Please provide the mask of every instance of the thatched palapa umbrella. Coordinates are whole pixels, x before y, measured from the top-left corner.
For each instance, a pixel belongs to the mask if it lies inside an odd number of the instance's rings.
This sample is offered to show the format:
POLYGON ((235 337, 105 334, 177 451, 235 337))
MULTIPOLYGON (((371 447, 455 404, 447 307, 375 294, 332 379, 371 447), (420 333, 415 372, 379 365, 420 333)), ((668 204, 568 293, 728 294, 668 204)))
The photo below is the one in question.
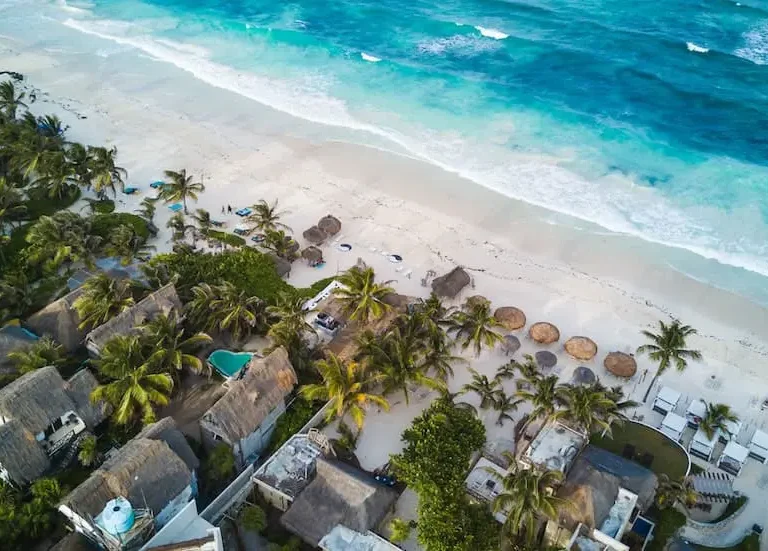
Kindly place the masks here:
POLYGON ((509 306, 497 308, 494 314, 494 318, 506 329, 512 331, 520 329, 526 325, 526 317, 523 311, 515 307, 509 306))
POLYGON ((604 361, 605 368, 611 373, 619 377, 628 378, 632 377, 637 372, 637 365, 635 359, 630 355, 620 352, 612 352, 607 355, 604 361))
POLYGON ((435 278, 432 282, 432 288, 437 296, 452 298, 456 296, 462 289, 470 283, 470 276, 460 267, 456 267, 445 275, 435 278))
POLYGON ((536 363, 543 368, 549 368, 554 367, 557 363, 557 357, 554 353, 547 351, 540 351, 535 354, 536 363))
POLYGON ((530 327, 529 334, 530 338, 536 342, 542 344, 550 344, 559 340, 560 336, 560 332, 556 326, 547 322, 537 322, 530 327))
POLYGON ((302 258, 306 259, 309 263, 313 265, 319 263, 323 261, 323 256, 322 251, 318 248, 314 246, 310 246, 306 248, 301 252, 302 258))
POLYGON ((279 277, 283 277, 290 274, 291 268, 291 262, 285 259, 273 254, 268 254, 274 263, 276 271, 279 277))
POLYGON ((309 242, 316 245, 323 243, 328 236, 324 231, 317 226, 313 226, 303 232, 303 237, 309 242))
POLYGON ((597 380, 596 376, 592 370, 584 366, 578 366, 574 371, 571 381, 572 384, 581 385, 590 385, 594 384, 597 380))
POLYGON ((476 306, 484 304, 490 305, 491 304, 490 300, 485 297, 481 295, 474 295, 466 299, 466 306, 469 308, 473 308, 476 306))
POLYGON ((509 334, 504 336, 504 339, 501 345, 502 351, 507 355, 513 354, 519 350, 521 345, 520 341, 515 335, 509 334))
POLYGON ((565 343, 564 347, 568 354, 577 359, 586 361, 592 359, 597 353, 598 349, 596 343, 587 337, 581 336, 576 336, 571 338, 565 343))
POLYGON ((336 235, 341 229, 341 222, 336 218, 329 214, 319 220, 317 227, 323 231, 330 236, 336 235))

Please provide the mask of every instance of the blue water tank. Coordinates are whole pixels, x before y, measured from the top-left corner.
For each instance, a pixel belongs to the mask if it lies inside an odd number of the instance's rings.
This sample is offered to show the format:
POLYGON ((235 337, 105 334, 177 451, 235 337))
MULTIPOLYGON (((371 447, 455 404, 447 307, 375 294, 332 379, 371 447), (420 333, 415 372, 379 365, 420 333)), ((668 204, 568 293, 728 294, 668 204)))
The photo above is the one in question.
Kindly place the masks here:
POLYGON ((122 534, 129 531, 133 527, 135 519, 133 509, 128 500, 122 497, 119 497, 108 502, 101 514, 101 523, 105 530, 111 534, 116 535, 122 534))

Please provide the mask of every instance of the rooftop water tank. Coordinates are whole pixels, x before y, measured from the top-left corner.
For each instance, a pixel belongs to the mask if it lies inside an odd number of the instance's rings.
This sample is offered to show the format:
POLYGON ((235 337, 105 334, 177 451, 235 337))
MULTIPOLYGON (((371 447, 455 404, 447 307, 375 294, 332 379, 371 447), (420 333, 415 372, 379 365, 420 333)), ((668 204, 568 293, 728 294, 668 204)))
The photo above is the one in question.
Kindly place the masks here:
POLYGON ((107 532, 113 535, 118 535, 129 531, 132 527, 134 523, 134 512, 132 507, 128 500, 122 497, 119 497, 108 502, 105 508, 100 515, 102 525, 107 532))

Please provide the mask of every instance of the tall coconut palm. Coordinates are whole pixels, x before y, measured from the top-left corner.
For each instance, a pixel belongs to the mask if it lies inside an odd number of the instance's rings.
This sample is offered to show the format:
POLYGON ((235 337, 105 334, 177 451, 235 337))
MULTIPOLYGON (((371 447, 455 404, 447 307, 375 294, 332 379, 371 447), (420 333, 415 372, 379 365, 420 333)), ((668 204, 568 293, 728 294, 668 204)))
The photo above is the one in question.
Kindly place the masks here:
POLYGON ((96 386, 91 395, 91 400, 95 402, 102 400, 114 407, 113 419, 117 424, 124 425, 140 419, 145 425, 156 420, 155 407, 167 405, 173 386, 173 380, 168 373, 156 373, 146 357, 145 348, 139 335, 115 336, 107 342, 100 352, 100 358, 94 362, 100 374, 111 382, 96 386))
POLYGON ((142 236, 138 235, 132 227, 127 225, 121 225, 111 230, 108 240, 104 247, 104 252, 109 256, 119 258, 122 265, 128 265, 136 259, 146 259, 156 247, 146 244, 145 240, 142 236))
POLYGON ((184 239, 188 227, 183 214, 177 212, 171 216, 165 226, 173 231, 171 237, 172 241, 176 242, 184 239))
POLYGON ((27 107, 23 100, 25 96, 25 92, 17 92, 17 91, 12 81, 8 80, 0 83, 0 109, 9 120, 15 120, 18 109, 27 107))
POLYGON ((136 213, 148 223, 152 223, 156 212, 156 208, 155 203, 157 199, 146 197, 142 199, 140 204, 140 208, 135 210, 136 213))
POLYGON ((265 303, 257 297, 250 296, 244 291, 239 290, 229 282, 225 282, 219 285, 211 286, 204 283, 191 288, 193 298, 188 304, 190 315, 193 321, 208 332, 217 331, 229 332, 235 343, 240 343, 254 332, 263 330, 266 326, 267 317, 265 303))
POLYGON ((678 481, 671 480, 667 474, 662 473, 658 475, 658 484, 655 496, 655 502, 659 509, 664 509, 672 507, 679 504, 685 507, 689 508, 696 504, 698 496, 689 479, 684 478, 678 481))
POLYGON ((65 352, 62 346, 49 337, 45 336, 35 342, 31 347, 21 350, 17 350, 9 353, 8 358, 12 363, 17 372, 22 375, 44 367, 61 365, 65 360, 65 352))
POLYGON ((600 431, 610 435, 613 424, 620 423, 621 419, 616 408, 616 404, 607 393, 593 386, 569 385, 562 385, 560 396, 563 407, 554 414, 555 418, 564 420, 588 434, 600 431))
POLYGON ((444 343, 434 343, 426 345, 426 351, 421 360, 421 366, 425 373, 433 373, 435 379, 444 383, 454 376, 453 366, 456 364, 468 364, 467 360, 452 353, 448 345, 444 343))
POLYGON ((477 409, 472 405, 466 402, 457 401, 462 396, 466 393, 460 391, 453 393, 445 386, 440 392, 440 396, 438 399, 450 405, 454 408, 468 411, 475 415, 477 414, 477 409))
POLYGON ((98 445, 97 438, 92 435, 88 435, 80 444, 78 454, 78 462, 85 467, 89 467, 94 465, 99 462, 100 456, 98 449, 98 445))
POLYGON ((521 400, 513 396, 508 395, 501 389, 497 394, 492 406, 494 410, 498 413, 496 424, 500 426, 503 426, 505 420, 513 420, 511 413, 512 412, 516 411, 521 400))
POLYGON ((207 232, 211 229, 212 225, 212 219, 209 211, 202 209, 197 209, 192 217, 197 225, 197 227, 202 235, 207 235, 207 232))
POLYGON ((118 186, 122 192, 124 186, 124 181, 127 176, 127 171, 123 168, 116 165, 117 148, 113 147, 109 149, 102 147, 90 147, 89 151, 91 158, 91 183, 96 194, 100 197, 104 197, 109 190, 114 197, 118 186))
POLYGON ((367 406, 376 405, 388 411, 389 403, 385 398, 371 392, 371 388, 378 382, 379 377, 368 374, 364 364, 353 362, 345 363, 333 354, 329 354, 327 358, 316 362, 316 367, 323 379, 323 383, 305 385, 300 389, 301 395, 310 400, 317 400, 330 401, 331 405, 326 414, 326 421, 329 422, 335 418, 343 419, 348 413, 360 431, 364 423, 367 406))
POLYGON ((6 234, 8 227, 14 222, 18 222, 23 216, 27 210, 22 192, 11 184, 5 177, 0 177, 0 234, 6 234))
POLYGON ((305 375, 309 374, 312 366, 312 352, 306 339, 302 333, 296 330, 285 322, 279 322, 272 325, 268 330, 267 335, 271 340, 271 344, 264 349, 264 354, 268 354, 280 347, 284 348, 288 354, 290 361, 296 372, 305 375))
MULTIPOLYGON (((570 505, 567 501, 556 496, 554 490, 562 481, 562 474, 558 471, 530 469, 524 469, 512 467, 508 475, 502 479, 502 492, 493 500, 493 509, 495 513, 501 513, 507 516, 503 528, 504 534, 515 543, 526 543, 533 546, 537 535, 537 527, 540 519, 556 520, 561 509, 570 505)), ((496 471, 489 471, 492 475, 496 471)), ((513 459, 512 466, 516 465, 513 459)))
POLYGON ((159 196, 167 203, 181 201, 184 207, 184 213, 188 214, 187 200, 190 199, 197 201, 199 194, 205 191, 205 185, 201 182, 193 182, 193 176, 187 176, 186 169, 183 169, 177 172, 173 171, 165 171, 164 173, 168 181, 161 187, 159 196))
POLYGON ((657 370, 645 394, 643 401, 647 400, 648 395, 659 377, 672 365, 679 371, 683 371, 687 368, 689 360, 701 360, 702 356, 700 351, 686 348, 686 341, 688 337, 697 334, 696 330, 690 326, 681 324, 679 320, 674 319, 669 325, 659 320, 659 329, 657 333, 645 330, 641 332, 650 342, 637 348, 637 354, 646 353, 650 359, 658 363, 657 370))
POLYGON ((82 294, 74 301, 72 306, 81 321, 79 327, 83 329, 92 329, 108 321, 120 313, 134 306, 135 302, 133 294, 134 289, 130 280, 124 279, 114 279, 103 272, 84 281, 82 294))
POLYGON ((168 315, 160 314, 150 321, 141 326, 143 340, 153 352, 149 356, 148 361, 157 371, 175 373, 179 372, 185 367, 197 373, 201 373, 207 365, 193 353, 213 341, 207 333, 199 332, 186 336, 185 331, 175 314, 168 315))
POLYGON ((302 297, 293 296, 287 293, 281 293, 278 297, 276 304, 266 307, 266 312, 271 319, 276 324, 281 324, 298 333, 310 332, 314 331, 313 327, 305 320, 308 313, 304 308, 306 300, 302 297))
POLYGON ((73 193, 74 188, 78 181, 74 166, 69 163, 62 152, 57 152, 43 156, 44 162, 35 181, 35 186, 45 191, 49 198, 54 199, 61 199, 73 193))
POLYGON ((34 283, 23 272, 11 272, 4 275, 0 282, 0 312, 2 312, 2 321, 21 318, 26 313, 32 309, 38 301, 39 293, 34 283))
POLYGON ((352 319, 365 324, 370 320, 380 318, 390 307, 383 300, 387 295, 393 292, 392 288, 386 285, 390 282, 380 284, 375 282, 375 274, 372 268, 360 268, 355 266, 339 276, 337 280, 342 286, 334 291, 335 297, 342 303, 345 313, 352 319))
POLYGON ((705 414, 700 423, 699 427, 710 440, 714 439, 718 433, 730 434, 728 427, 728 423, 736 423, 740 418, 735 414, 728 405, 720 403, 706 403, 706 409, 705 414))
POLYGON ((531 411, 525 425, 526 427, 535 421, 540 420, 545 421, 551 419, 557 410, 558 405, 562 403, 561 390, 556 374, 545 377, 536 375, 526 379, 527 385, 519 387, 515 394, 518 399, 529 402, 532 407, 531 411))
POLYGON ((264 240, 262 246, 277 256, 287 260, 292 261, 296 258, 298 247, 297 242, 289 235, 282 230, 266 230, 264 240))
POLYGON ((477 357, 480 353, 483 347, 493 348, 503 340, 503 336, 494 329, 500 324, 492 315, 489 303, 485 301, 475 301, 471 303, 467 302, 462 309, 453 313, 450 320, 449 333, 454 335, 455 339, 460 343, 462 349, 466 349, 472 344, 477 357))
POLYGON ((86 147, 79 143, 72 143, 68 145, 66 152, 66 158, 71 166, 80 186, 87 190, 91 188, 92 175, 91 168, 92 159, 91 152, 86 147))
POLYGON ((490 379, 486 376, 481 374, 471 367, 469 370, 472 375, 472 379, 470 383, 464 385, 462 388, 462 393, 474 392, 480 397, 480 410, 486 410, 493 407, 495 402, 498 398, 501 391, 502 391, 500 382, 496 379, 490 379))
POLYGON ((31 264, 42 264, 47 270, 56 270, 63 264, 81 261, 90 267, 93 263, 93 259, 100 245, 101 239, 91 233, 89 222, 76 214, 69 211, 60 211, 51 216, 42 216, 31 227, 26 236, 26 240, 29 245, 25 252, 31 264))
POLYGON ((278 201, 276 200, 271 205, 263 199, 251 206, 252 213, 247 217, 247 221, 251 223, 255 229, 263 233, 269 231, 273 231, 281 229, 290 230, 288 226, 278 220, 289 213, 286 211, 278 211, 278 201))

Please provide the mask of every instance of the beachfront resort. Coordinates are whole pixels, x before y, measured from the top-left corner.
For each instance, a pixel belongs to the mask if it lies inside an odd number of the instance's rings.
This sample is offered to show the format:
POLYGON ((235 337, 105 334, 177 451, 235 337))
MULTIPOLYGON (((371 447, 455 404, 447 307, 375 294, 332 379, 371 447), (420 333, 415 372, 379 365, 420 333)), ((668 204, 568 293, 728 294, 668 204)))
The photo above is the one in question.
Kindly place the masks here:
POLYGON ((548 549, 618 551, 763 548, 764 505, 768 500, 768 397, 743 403, 718 399, 722 381, 710 376, 703 390, 684 386, 685 372, 708 362, 692 343, 697 331, 672 317, 638 329, 626 342, 602 341, 586 327, 574 332, 528 305, 512 285, 500 293, 484 285, 481 271, 446 260, 425 266, 405 253, 362 238, 351 223, 332 213, 305 220, 298 233, 288 226, 276 199, 210 211, 194 208, 206 185, 184 170, 165 171, 155 182, 134 182, 117 164, 117 150, 70 143, 58 118, 29 115, 21 90, 8 80, 0 89, 0 261, 2 265, 0 351, 0 538, 4 549, 215 551, 307 550, 342 551, 548 549))

